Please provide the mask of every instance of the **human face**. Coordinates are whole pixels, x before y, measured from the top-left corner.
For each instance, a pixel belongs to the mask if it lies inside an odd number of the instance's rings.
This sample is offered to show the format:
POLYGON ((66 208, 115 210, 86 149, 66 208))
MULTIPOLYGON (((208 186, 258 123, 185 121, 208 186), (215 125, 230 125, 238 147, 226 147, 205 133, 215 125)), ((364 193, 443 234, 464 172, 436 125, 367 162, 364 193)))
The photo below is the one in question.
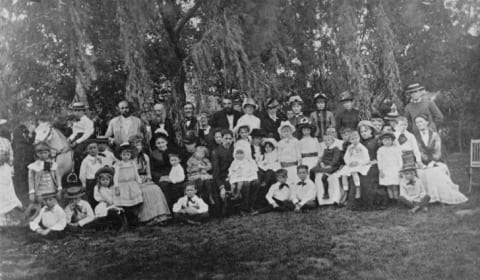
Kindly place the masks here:
POLYGON ((98 146, 98 151, 102 152, 106 150, 107 148, 107 144, 103 143, 99 144, 97 144, 98 146))
POLYGON ((222 140, 224 147, 229 148, 231 145, 233 141, 233 137, 229 134, 225 134, 224 136, 223 134, 223 140, 222 140))
POLYGON ((382 131, 383 125, 384 124, 382 120, 381 122, 381 119, 373 119, 372 122, 373 126, 374 126, 376 131, 378 132, 382 131))
POLYGON ((248 139, 249 134, 249 130, 246 128, 241 128, 239 131, 239 135, 241 139, 248 139))
POLYGON ((278 107, 278 103, 277 102, 273 102, 273 103, 267 106, 268 114, 272 115, 276 115, 278 107))
POLYGON ((254 137, 252 140, 252 144, 256 146, 259 146, 261 144, 262 140, 262 138, 260 137, 254 137))
POLYGON ((110 177, 105 175, 101 175, 103 176, 100 176, 99 181, 100 185, 104 187, 108 187, 110 185, 111 181, 110 182, 110 177))
POLYGON ((395 127, 395 130, 401 133, 405 132, 408 126, 407 122, 403 121, 399 121, 399 123, 398 121, 395 127))
POLYGON ((418 101, 423 97, 424 91, 425 90, 419 90, 421 91, 417 91, 411 94, 411 97, 412 101, 418 101))
POLYGON ((323 137, 324 142, 327 147, 331 147, 332 146, 334 142, 334 138, 332 136, 328 135, 324 136, 326 137, 323 137))
POLYGON ((415 177, 415 172, 413 171, 405 171, 404 173, 403 171, 405 179, 408 181, 413 180, 415 177))
POLYGON ((256 108, 252 105, 246 105, 245 104, 244 109, 245 114, 252 115, 254 113, 255 109, 256 108))
POLYGON ((48 160, 50 156, 50 152, 48 151, 39 151, 38 153, 37 151, 37 156, 40 160, 44 161, 48 160))
POLYGON ((276 177, 277 181, 281 184, 285 184, 287 180, 287 176, 281 175, 277 175, 276 177))
POLYGON ((304 168, 302 168, 297 171, 297 174, 300 180, 305 181, 307 179, 308 175, 308 170, 304 168))
POLYGON ((235 154, 235 158, 238 160, 243 160, 245 157, 245 155, 243 151, 237 151, 235 154))
POLYGON ((337 133, 335 129, 333 128, 329 128, 326 130, 326 134, 332 136, 334 138, 338 137, 337 136, 337 133))
POLYGON ((349 100, 348 100, 346 101, 345 101, 342 103, 343 107, 347 110, 351 110, 353 107, 353 102, 349 100))
POLYGON ((171 156, 169 160, 172 167, 173 166, 177 166, 180 162, 180 158, 179 160, 178 156, 171 156))
POLYGON ((221 145, 223 140, 221 132, 216 132, 214 136, 215 143, 219 145, 221 145))
POLYGON ((342 140, 346 141, 350 141, 350 133, 346 132, 343 132, 341 135, 342 140))
POLYGON ((233 112, 233 103, 231 99, 225 98, 222 101, 222 106, 227 113, 230 114, 233 112))
POLYGON ((302 128, 302 133, 304 137, 307 136, 311 136, 311 128, 307 127, 303 127, 305 128, 302 128))
POLYGON ((360 134, 363 140, 364 139, 368 139, 372 137, 373 137, 373 132, 371 127, 365 126, 361 126, 360 129, 360 134))
POLYGON ((199 124, 203 127, 209 126, 208 125, 208 117, 204 114, 202 114, 199 119, 199 124))
POLYGON ((325 100, 321 99, 318 99, 316 102, 316 106, 318 111, 321 111, 325 109, 326 105, 325 100))
POLYGON ((265 144, 265 149, 266 153, 270 153, 274 151, 274 147, 270 144, 265 144))
POLYGON ((294 117, 295 115, 293 111, 294 110, 287 110, 286 115, 287 115, 287 119, 290 119, 294 117))
POLYGON ((197 159, 203 159, 205 156, 204 151, 201 149, 196 149, 194 154, 197 159))
POLYGON ((393 142, 391 138, 387 137, 386 137, 382 139, 382 142, 383 146, 387 146, 388 147, 393 145, 393 142))
POLYGON ((196 143, 191 143, 193 144, 185 144, 185 149, 188 151, 186 152, 193 153, 194 153, 196 149, 196 143))
POLYGON ((121 101, 123 102, 120 102, 118 106, 119 108, 120 114, 125 117, 127 117, 130 115, 130 111, 129 104, 127 102, 121 101))
POLYGON ((158 150, 162 151, 166 151, 167 149, 167 147, 168 143, 166 139, 162 138, 157 138, 155 142, 155 146, 158 150))
POLYGON ((81 197, 74 197, 76 198, 71 198, 71 203, 74 204, 78 204, 81 199, 79 198, 81 197))
POLYGON ((136 141, 134 145, 138 152, 142 152, 143 148, 143 145, 141 141, 136 141))
POLYGON ((360 137, 358 132, 355 131, 351 133, 349 139, 350 137, 350 141, 353 145, 357 145, 360 141, 360 137))
POLYGON ((164 117, 165 109, 164 105, 162 104, 157 104, 154 106, 154 110, 155 116, 157 116, 158 118, 162 118, 164 117))
POLYGON ((186 194, 188 198, 192 198, 197 192, 194 186, 188 185, 185 189, 185 196, 186 194))
POLYGON ((386 125, 382 128, 382 132, 394 132, 394 128, 393 130, 392 126, 388 125, 386 125))
POLYGON ((130 160, 132 155, 131 151, 127 150, 123 150, 125 151, 122 151, 121 155, 121 159, 124 161, 130 160))
POLYGON ((429 125, 428 121, 421 117, 417 117, 415 120, 415 123, 418 129, 418 130, 422 131, 428 129, 428 123, 429 125))
POLYGON ((50 197, 43 200, 43 201, 47 207, 48 209, 52 209, 57 203, 57 201, 55 197, 50 197))
POLYGON ((290 127, 283 127, 280 132, 281 132, 281 138, 288 138, 292 135, 292 131, 290 127))
POLYGON ((302 110, 302 106, 301 104, 296 102, 296 104, 295 102, 292 106, 292 110, 295 115, 296 115, 300 114, 302 110))
POLYGON ((96 143, 90 143, 92 144, 88 145, 88 153, 89 155, 94 157, 98 155, 98 147, 96 143))
POLYGON ((193 113, 194 109, 192 105, 190 104, 186 104, 184 107, 184 111, 185 117, 189 118, 193 117, 193 113))

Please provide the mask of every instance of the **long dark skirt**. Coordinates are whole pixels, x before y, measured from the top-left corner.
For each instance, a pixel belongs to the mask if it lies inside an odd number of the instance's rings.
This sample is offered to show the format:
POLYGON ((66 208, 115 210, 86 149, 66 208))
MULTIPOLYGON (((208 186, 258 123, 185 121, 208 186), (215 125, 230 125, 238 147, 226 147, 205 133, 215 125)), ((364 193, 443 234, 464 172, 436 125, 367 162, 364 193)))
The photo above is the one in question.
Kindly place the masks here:
POLYGON ((366 176, 360 175, 361 197, 360 199, 355 199, 355 186, 352 179, 349 178, 349 191, 347 203, 347 208, 352 210, 361 211, 374 210, 379 208, 383 202, 386 197, 385 189, 379 186, 379 172, 377 164, 371 166, 366 176))

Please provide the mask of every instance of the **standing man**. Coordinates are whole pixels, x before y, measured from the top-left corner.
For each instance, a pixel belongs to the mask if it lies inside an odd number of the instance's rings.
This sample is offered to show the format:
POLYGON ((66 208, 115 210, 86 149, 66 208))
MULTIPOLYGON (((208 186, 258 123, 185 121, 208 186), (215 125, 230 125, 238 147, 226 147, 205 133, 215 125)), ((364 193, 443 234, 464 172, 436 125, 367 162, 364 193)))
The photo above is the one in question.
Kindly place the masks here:
POLYGON ((264 130, 267 135, 267 138, 275 138, 278 142, 280 139, 278 132, 278 129, 282 120, 278 114, 278 108, 280 104, 277 99, 273 98, 268 98, 265 104, 266 108, 266 112, 263 113, 260 119, 261 121, 260 127, 264 130))
MULTIPOLYGON (((150 126, 152 135, 156 133, 165 133, 168 137, 169 143, 175 143, 175 132, 171 120, 167 116, 166 108, 164 103, 158 103, 153 106, 154 114, 153 118, 150 122, 150 126)), ((152 148, 154 148, 154 143, 151 143, 152 148)))
POLYGON ((14 179, 14 184, 17 195, 23 201, 28 200, 28 170, 27 166, 34 161, 34 149, 33 145, 35 137, 35 122, 33 118, 27 117, 12 131, 13 138, 12 143, 13 153, 14 179))
POLYGON ((76 121, 72 123, 72 133, 68 139, 72 148, 74 151, 74 162, 75 172, 78 174, 80 167, 81 162, 83 159, 85 148, 85 141, 93 137, 94 135, 94 122, 86 115, 86 111, 88 108, 88 106, 82 102, 75 102, 69 107, 73 112, 74 116, 76 117, 76 121))
POLYGON ((184 117, 185 117, 184 121, 183 130, 184 132, 191 131, 196 131, 197 129, 197 120, 194 114, 195 108, 192 102, 187 102, 184 106, 184 117))
POLYGON ((115 144, 118 148, 122 143, 128 142, 131 137, 139 134, 144 136, 146 132, 145 127, 141 119, 131 115, 130 107, 128 101, 122 101, 117 105, 121 115, 114 118, 110 121, 106 132, 105 136, 109 138, 111 143, 115 144))
POLYGON ((217 128, 228 129, 232 131, 236 125, 238 120, 242 115, 242 113, 233 109, 233 100, 229 97, 225 96, 222 100, 222 105, 223 109, 215 113, 212 117, 210 124, 211 128, 217 128))
POLYGON ((409 85, 406 90, 406 94, 410 96, 410 103, 407 104, 405 108, 405 116, 408 120, 408 124, 409 130, 415 133, 418 131, 414 123, 415 118, 420 115, 424 114, 428 117, 429 127, 435 131, 437 130, 437 125, 440 125, 442 122, 444 117, 443 115, 437 106, 433 101, 423 98, 426 92, 424 88, 419 83, 409 85))

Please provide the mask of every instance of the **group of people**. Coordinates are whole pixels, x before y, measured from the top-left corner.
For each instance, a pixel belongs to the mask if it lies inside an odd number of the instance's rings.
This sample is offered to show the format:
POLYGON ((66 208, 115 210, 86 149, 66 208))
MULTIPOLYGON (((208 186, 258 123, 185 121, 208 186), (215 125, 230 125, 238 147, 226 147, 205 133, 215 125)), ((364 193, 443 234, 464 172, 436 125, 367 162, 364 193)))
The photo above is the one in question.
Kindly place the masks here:
MULTIPOLYGON (((328 97, 320 92, 313 96, 315 110, 306 115, 304 103, 300 95, 292 94, 281 112, 279 100, 272 98, 266 99, 264 112, 259 112, 259 107, 253 98, 244 98, 241 111, 234 110, 231 97, 222 98, 223 109, 210 116, 201 112, 196 118, 194 104, 186 102, 183 117, 183 138, 176 137, 173 123, 167 116, 164 102, 154 105, 154 118, 147 123, 131 115, 128 102, 122 101, 118 106, 121 115, 112 119, 103 135, 94 136, 94 124, 86 115, 87 105, 75 102, 71 107, 77 119, 68 138, 71 146, 75 151, 74 159, 78 180, 70 181, 63 191, 63 181, 53 158, 51 146, 44 142, 36 143, 32 152, 36 158, 25 166, 15 165, 15 174, 28 174, 29 212, 38 204, 36 216, 30 220, 30 228, 41 236, 49 236, 55 238, 67 229, 112 227, 122 229, 139 225, 164 225, 173 220, 193 224, 200 224, 210 217, 221 217, 233 214, 254 215, 271 211, 289 211, 304 212, 322 205, 335 205, 356 210, 381 209, 400 203, 415 212, 428 209, 428 204, 434 202, 457 204, 467 200, 450 178, 448 167, 443 163, 441 140, 436 127, 444 117, 433 102, 422 98, 425 89, 416 83, 406 89, 412 101, 406 106, 404 117, 394 110, 382 116, 374 114, 370 120, 362 120, 359 111, 353 108, 353 95, 347 91, 340 94, 341 109, 335 114, 327 109, 328 97)), ((4 194, 0 200, 0 212, 2 216, 21 204, 15 195, 11 176, 1 176, 0 188, 4 194)), ((0 138, 1 173, 7 175, 17 154, 12 154, 7 138, 0 138)), ((14 137, 26 137, 25 133, 14 133, 14 137)), ((25 124, 23 131, 31 135, 25 124)))

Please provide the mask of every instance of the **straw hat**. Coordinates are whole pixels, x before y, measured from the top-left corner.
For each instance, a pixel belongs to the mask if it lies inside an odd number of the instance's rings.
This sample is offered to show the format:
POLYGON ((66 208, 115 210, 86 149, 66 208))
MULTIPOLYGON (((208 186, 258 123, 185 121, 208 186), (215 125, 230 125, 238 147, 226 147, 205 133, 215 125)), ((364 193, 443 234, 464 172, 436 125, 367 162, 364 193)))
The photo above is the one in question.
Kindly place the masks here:
POLYGON ((75 102, 69 106, 69 109, 76 111, 83 111, 87 109, 88 109, 88 107, 85 103, 81 102, 75 102))
POLYGON ((69 187, 66 191, 65 197, 69 199, 77 198, 81 197, 85 194, 85 190, 83 187, 79 186, 71 186, 73 187, 69 187))
POLYGON ((413 84, 412 84, 407 87, 405 91, 406 94, 411 94, 416 92, 421 91, 425 89, 424 87, 417 83, 413 84))
POLYGON ((291 129, 292 133, 295 132, 295 126, 294 126, 288 121, 282 121, 277 131, 278 131, 279 134, 281 134, 281 130, 285 127, 289 127, 291 129))
POLYGON ((351 91, 345 91, 340 94, 340 102, 351 101, 353 101, 353 97, 351 93, 349 92, 351 91))

